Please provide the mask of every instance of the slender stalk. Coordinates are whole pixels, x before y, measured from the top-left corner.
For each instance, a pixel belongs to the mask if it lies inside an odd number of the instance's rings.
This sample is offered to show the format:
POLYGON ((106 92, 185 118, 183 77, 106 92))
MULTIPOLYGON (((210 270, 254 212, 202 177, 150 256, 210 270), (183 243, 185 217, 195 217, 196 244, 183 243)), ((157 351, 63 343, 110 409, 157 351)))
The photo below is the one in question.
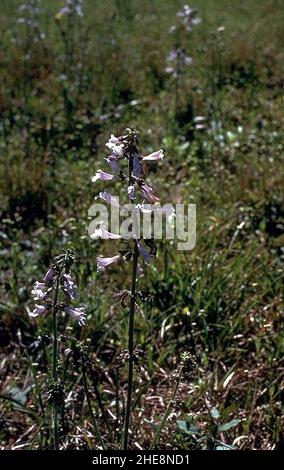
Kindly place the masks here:
POLYGON ((98 425, 92 409, 90 394, 87 384, 86 368, 85 366, 84 357, 82 353, 81 355, 82 365, 83 379, 84 389, 91 418, 94 429, 99 442, 103 450, 105 450, 105 445, 102 439, 101 433, 100 433, 98 425))
MULTIPOLYGON (((53 303, 52 312, 52 319, 53 341, 53 348, 52 371, 53 385, 55 388, 57 381, 58 375, 57 371, 58 359, 58 350, 57 327, 57 306, 58 296, 59 290, 60 276, 59 276, 56 282, 56 286, 53 303)), ((54 450, 59 450, 58 422, 58 407, 55 396, 53 396, 53 422, 52 424, 53 432, 54 450)))
MULTIPOLYGON (((135 239, 134 242, 133 258, 132 273, 131 289, 130 308, 129 317, 128 340, 128 355, 129 353, 128 369, 127 399, 125 412, 124 431, 124 438, 123 449, 127 450, 128 446, 129 436, 129 430, 131 410, 132 393, 133 385, 133 370, 134 360, 133 356, 134 348, 134 323, 136 303, 136 285, 137 271, 139 251, 138 248, 137 239, 135 239)), ((131 185, 133 181, 132 170, 133 172, 133 160, 135 151, 134 138, 130 149, 129 168, 129 185, 131 185)), ((134 218, 133 223, 133 231, 136 232, 136 221, 134 218)), ((135 211, 134 213, 133 212, 135 218, 135 211)))
POLYGON ((183 364, 182 363, 179 370, 178 375, 171 399, 169 403, 164 416, 154 436, 153 441, 150 447, 150 451, 151 450, 156 447, 157 443, 158 444, 161 432, 170 414, 177 393, 181 378, 183 368, 183 364))
POLYGON ((117 435, 119 430, 120 420, 120 416, 119 399, 119 369, 120 368, 116 367, 116 414, 115 433, 115 439, 117 439, 117 435))
POLYGON ((111 441, 113 440, 113 436, 107 412, 104 406, 102 399, 97 383, 91 362, 90 360, 89 362, 89 370, 90 368, 92 382, 97 402, 102 414, 102 417, 107 427, 109 435, 111 441))
POLYGON ((128 350, 129 354, 128 371, 128 380, 127 401, 125 415, 124 442, 124 450, 127 450, 128 445, 129 433, 129 429, 131 409, 132 392, 133 384, 133 366, 134 362, 133 358, 134 344, 134 319, 135 315, 136 295, 136 279, 137 275, 138 255, 139 254, 138 250, 137 241, 134 241, 135 245, 133 255, 133 263, 132 276, 131 289, 130 312, 129 320, 128 339, 128 350))

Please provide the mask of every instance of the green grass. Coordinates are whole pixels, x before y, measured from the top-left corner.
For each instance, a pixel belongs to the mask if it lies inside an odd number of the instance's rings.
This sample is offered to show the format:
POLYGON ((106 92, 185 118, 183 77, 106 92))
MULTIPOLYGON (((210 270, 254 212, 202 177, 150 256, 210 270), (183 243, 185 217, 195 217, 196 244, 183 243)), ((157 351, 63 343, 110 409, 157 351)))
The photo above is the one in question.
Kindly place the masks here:
MULTIPOLYGON (((283 33, 284 4, 277 0, 244 1, 214 0, 191 1, 202 19, 185 44, 194 61, 182 79, 179 115, 174 116, 175 87, 173 81, 165 72, 166 57, 173 46, 173 38, 167 31, 176 20, 175 12, 184 4, 180 1, 84 0, 85 17, 68 28, 65 17, 58 22, 67 34, 65 44, 54 16, 65 2, 47 2, 39 20, 46 39, 35 43, 31 41, 24 26, 16 23, 18 1, 1 1, 0 84, 0 269, 0 363, 1 385, 0 434, 1 448, 48 448, 51 444, 48 397, 46 392, 51 355, 50 346, 38 338, 51 330, 50 317, 32 321, 26 313, 32 307, 30 291, 35 280, 40 279, 56 254, 68 247, 75 248, 77 259, 75 271, 82 302, 87 307, 88 319, 86 327, 80 328, 66 318, 60 318, 58 328, 65 336, 60 343, 65 386, 65 409, 61 427, 61 448, 96 448, 98 444, 87 405, 83 398, 83 378, 74 344, 77 339, 87 346, 104 405, 111 412, 110 419, 116 414, 116 393, 125 401, 127 367, 120 367, 120 388, 116 391, 116 356, 127 347, 128 310, 113 300, 113 294, 130 286, 130 269, 116 266, 102 274, 96 273, 96 255, 113 252, 114 243, 91 241, 87 235, 88 210, 100 188, 89 181, 107 155, 105 145, 111 133, 118 135, 133 123, 141 132, 141 143, 145 151, 163 147, 165 154, 164 164, 149 171, 149 179, 159 191, 162 202, 187 202, 197 204, 197 245, 191 253, 178 251, 175 244, 160 242, 157 261, 146 269, 141 288, 151 295, 137 313, 135 327, 136 340, 146 351, 140 370, 136 371, 131 447, 148 449, 151 444, 155 429, 164 415, 173 390, 171 375, 179 368, 181 354, 188 350, 194 357, 197 365, 181 385, 170 417, 160 437, 160 448, 216 448, 219 441, 244 449, 273 449, 280 440, 283 427, 283 186, 283 33), (194 130, 194 116, 207 117, 207 131, 194 130), (217 425, 233 419, 241 420, 221 435, 217 425), (189 426, 196 426, 199 431, 190 432, 189 426)), ((99 424, 108 449, 119 445, 119 436, 111 443, 103 419, 99 416, 99 424)), ((88 378, 94 411, 99 412, 90 374, 88 378)))

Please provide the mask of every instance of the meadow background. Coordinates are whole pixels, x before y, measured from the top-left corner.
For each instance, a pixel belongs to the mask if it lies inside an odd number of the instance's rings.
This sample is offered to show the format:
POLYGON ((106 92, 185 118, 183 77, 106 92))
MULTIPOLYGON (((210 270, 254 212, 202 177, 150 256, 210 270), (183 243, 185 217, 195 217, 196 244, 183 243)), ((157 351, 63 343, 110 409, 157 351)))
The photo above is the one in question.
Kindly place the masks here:
MULTIPOLYGON (((149 177, 163 202, 185 202, 197 204, 197 245, 192 252, 178 252, 174 243, 160 242, 157 260, 146 271, 142 284, 149 298, 137 311, 135 330, 137 341, 146 352, 136 372, 131 447, 147 449, 172 394, 171 376, 179 365, 181 354, 188 350, 197 365, 181 385, 168 421, 161 435, 159 448, 209 449, 213 448, 272 449, 282 444, 283 416, 283 263, 284 259, 283 152, 284 3, 280 0, 191 0, 190 6, 195 7, 202 21, 185 40, 186 48, 193 60, 181 80, 179 105, 177 110, 175 79, 165 71, 167 56, 174 46, 169 27, 176 23, 176 13, 184 4, 179 0, 83 0, 83 17, 54 19, 64 2, 57 0, 39 2, 41 10, 36 19, 39 28, 17 21, 22 15, 17 8, 24 2, 1 0, 0 35, 0 344, 0 444, 2 449, 45 449, 50 447, 48 380, 50 318, 30 319, 26 311, 33 306, 30 292, 35 281, 41 279, 56 254, 71 246, 76 252, 76 279, 88 316, 86 326, 81 328, 66 317, 59 320, 60 344, 65 391, 65 404, 61 419, 61 447, 68 449, 94 448, 98 445, 82 389, 82 372, 71 349, 76 339, 88 346, 93 372, 88 378, 93 407, 108 443, 108 434, 98 408, 93 381, 111 420, 115 418, 118 404, 124 401, 126 390, 126 368, 119 368, 120 388, 117 384, 116 356, 127 347, 127 310, 112 298, 117 291, 130 288, 129 267, 114 267, 102 274, 96 273, 96 255, 113 251, 112 242, 91 241, 87 233, 89 208, 99 190, 90 180, 107 155, 105 144, 111 134, 120 135, 133 123, 139 130, 142 148, 148 153, 159 148, 164 148, 164 164, 149 168, 149 177), (204 116, 203 126, 198 126, 198 116, 204 116)), ((107 447, 117 448, 119 436, 107 447)))

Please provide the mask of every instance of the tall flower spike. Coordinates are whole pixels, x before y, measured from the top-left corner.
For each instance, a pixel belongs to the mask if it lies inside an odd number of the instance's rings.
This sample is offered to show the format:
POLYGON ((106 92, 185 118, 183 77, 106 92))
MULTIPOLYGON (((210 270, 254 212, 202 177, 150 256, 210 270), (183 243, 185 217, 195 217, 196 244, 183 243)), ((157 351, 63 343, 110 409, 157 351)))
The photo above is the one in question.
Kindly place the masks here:
MULTIPOLYGON (((135 312, 137 304, 138 294, 136 288, 136 283, 143 271, 138 261, 139 255, 147 263, 153 260, 156 254, 156 247, 153 239, 145 240, 145 246, 139 236, 137 229, 139 225, 137 218, 144 208, 143 204, 135 204, 134 207, 130 204, 132 208, 132 212, 131 235, 133 239, 130 248, 122 251, 118 254, 111 257, 97 257, 97 270, 102 271, 108 266, 118 262, 122 259, 126 261, 132 260, 132 269, 130 299, 129 324, 128 349, 127 356, 129 361, 128 366, 127 401, 126 400, 124 427, 124 449, 127 450, 128 446, 129 430, 132 398, 133 378, 133 366, 135 362, 134 337, 134 332, 135 312)), ((163 159, 163 151, 159 150, 143 157, 139 152, 138 145, 137 133, 134 128, 128 129, 126 136, 118 137, 112 135, 106 145, 113 153, 106 160, 115 173, 122 175, 126 186, 125 190, 131 203, 136 196, 136 188, 140 189, 143 197, 152 204, 158 203, 159 199, 153 192, 153 189, 144 182, 144 171, 142 163, 149 161, 158 161, 163 159), (124 160, 128 169, 128 178, 121 172, 118 159, 120 163, 124 160)), ((117 207, 121 207, 118 199, 112 196, 106 191, 100 193, 100 198, 106 202, 117 207)), ((119 237, 101 228, 95 231, 92 237, 101 236, 105 233, 111 236, 107 238, 117 238, 119 237)), ((152 206, 147 213, 153 212, 152 206)))

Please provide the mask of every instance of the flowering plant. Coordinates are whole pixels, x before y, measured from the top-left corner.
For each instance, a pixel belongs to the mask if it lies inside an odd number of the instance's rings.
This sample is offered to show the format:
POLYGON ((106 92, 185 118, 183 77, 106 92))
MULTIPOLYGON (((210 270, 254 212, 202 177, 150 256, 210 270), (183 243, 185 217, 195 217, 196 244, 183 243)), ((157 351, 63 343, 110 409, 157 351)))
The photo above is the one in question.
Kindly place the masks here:
POLYGON ((86 317, 85 307, 76 307, 71 304, 78 296, 78 289, 71 276, 71 267, 75 260, 75 258, 72 250, 69 249, 64 253, 54 258, 54 262, 41 281, 36 282, 32 291, 33 298, 36 303, 34 309, 28 312, 30 317, 35 318, 52 311, 53 348, 52 361, 52 389, 51 394, 53 401, 53 417, 52 422, 54 446, 55 451, 59 449, 58 425, 58 399, 62 394, 62 387, 58 375, 58 347, 57 316, 58 312, 65 312, 78 322, 80 326, 85 325, 86 317))
MULTIPOLYGON (((110 265, 116 263, 123 261, 127 262, 132 261, 132 274, 131 287, 130 291, 124 290, 121 297, 124 302, 126 296, 130 296, 129 328, 128 333, 128 348, 127 352, 128 364, 128 380, 127 401, 125 410, 124 431, 124 449, 128 448, 130 418, 133 382, 133 366, 136 359, 134 345, 134 325, 137 297, 138 299, 137 284, 137 280, 143 271, 138 259, 142 258, 147 264, 155 258, 157 250, 155 243, 153 239, 140 239, 138 232, 138 223, 137 219, 140 211, 155 210, 155 204, 159 201, 159 197, 155 195, 154 191, 145 181, 144 162, 155 162, 163 160, 163 150, 156 151, 146 156, 142 156, 139 150, 138 132, 134 128, 130 128, 125 135, 118 137, 112 135, 106 145, 111 152, 106 160, 113 172, 112 174, 99 170, 92 178, 93 183, 99 180, 106 182, 111 182, 119 180, 125 183, 125 191, 132 206, 131 231, 131 243, 129 249, 123 250, 110 257, 97 257, 97 268, 100 272, 110 265), (139 194, 142 199, 141 204, 136 204, 139 194), (126 164, 127 172, 121 166, 122 162, 126 164)), ((120 239, 121 235, 108 232, 104 227, 100 227, 93 233, 92 238, 100 237, 104 239, 120 239)), ((99 193, 99 197, 108 204, 119 206, 117 198, 113 196, 106 190, 99 193)))

